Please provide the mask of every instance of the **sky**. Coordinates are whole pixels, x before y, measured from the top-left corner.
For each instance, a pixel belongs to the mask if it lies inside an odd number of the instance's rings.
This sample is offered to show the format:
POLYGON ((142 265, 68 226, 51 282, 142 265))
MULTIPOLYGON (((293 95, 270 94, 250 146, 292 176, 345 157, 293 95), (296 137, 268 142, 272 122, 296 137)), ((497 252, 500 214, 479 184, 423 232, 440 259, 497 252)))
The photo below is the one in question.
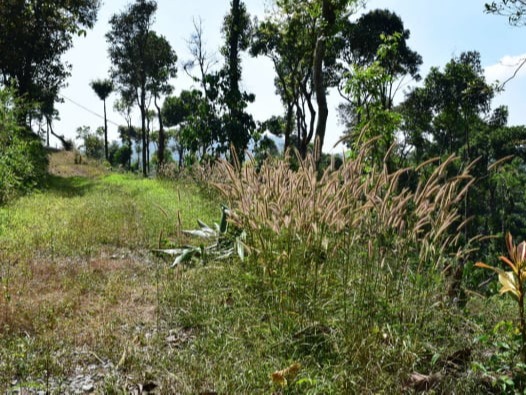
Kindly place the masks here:
MULTIPOLYGON (((424 78, 431 67, 443 68, 448 61, 466 51, 475 50, 480 51, 487 82, 504 81, 514 74, 517 65, 526 54, 525 41, 526 27, 511 27, 505 17, 485 14, 484 7, 485 0, 368 0, 363 12, 378 8, 391 10, 402 18, 405 28, 410 30, 409 46, 424 58, 420 73, 424 78)), ((75 139, 77 127, 89 126, 94 130, 103 124, 103 104, 90 87, 90 82, 96 79, 108 78, 110 66, 105 35, 109 30, 109 20, 111 16, 124 10, 131 0, 106 0, 102 4, 95 27, 87 32, 87 36, 75 38, 73 47, 63 58, 72 65, 72 74, 67 81, 68 86, 60 91, 65 103, 57 104, 60 120, 54 123, 55 132, 75 139)), ((172 81, 176 93, 191 87, 192 83, 182 68, 183 63, 191 59, 187 43, 194 30, 194 21, 202 19, 203 35, 207 51, 221 61, 219 49, 223 41, 221 30, 222 21, 230 6, 230 0, 158 0, 158 9, 153 30, 167 38, 178 56, 178 77, 172 81)), ((282 115, 284 109, 275 93, 273 66, 265 57, 254 58, 244 55, 242 64, 243 70, 242 87, 248 92, 256 94, 256 101, 247 108, 257 120, 264 120, 273 115, 282 115)), ((494 99, 494 106, 507 105, 509 109, 509 125, 526 125, 526 66, 518 72, 516 77, 506 84, 504 92, 494 99)), ((341 99, 336 92, 329 92, 329 115, 324 152, 339 152, 343 148, 334 146, 342 134, 343 128, 338 122, 336 108, 341 99)), ((113 111, 113 104, 119 96, 114 92, 107 100, 109 140, 118 140, 117 125, 126 123, 121 115, 113 111)), ((271 4, 272 0, 243 0, 249 13, 261 20, 271 4)), ((417 83, 408 80, 404 88, 406 91, 417 83)), ((140 125, 140 118, 136 111, 134 123, 140 125)), ((402 90, 397 100, 402 100, 404 95, 402 90)), ((52 145, 58 145, 57 141, 52 141, 52 145)))

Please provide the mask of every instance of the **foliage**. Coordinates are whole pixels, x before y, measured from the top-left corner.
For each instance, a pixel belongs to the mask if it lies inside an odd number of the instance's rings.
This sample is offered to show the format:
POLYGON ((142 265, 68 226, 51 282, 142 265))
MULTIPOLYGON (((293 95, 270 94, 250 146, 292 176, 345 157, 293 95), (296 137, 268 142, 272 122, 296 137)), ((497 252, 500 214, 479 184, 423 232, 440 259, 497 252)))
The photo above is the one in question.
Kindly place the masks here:
POLYGON ((91 158, 100 160, 105 158, 105 149, 103 137, 104 131, 101 127, 94 132, 92 132, 89 126, 83 126, 77 128, 77 139, 83 141, 79 148, 81 148, 86 156, 91 158))
POLYGON ((435 67, 429 73, 424 80, 423 86, 415 89, 408 95, 402 107, 407 120, 403 128, 406 133, 406 138, 415 150, 415 155, 418 160, 427 158, 422 154, 424 150, 427 156, 446 155, 461 151, 465 147, 466 159, 473 158, 469 155, 470 142, 481 121, 481 117, 489 113, 491 100, 494 95, 494 89, 486 83, 478 52, 466 52, 451 60, 442 71, 435 67))
POLYGON ((370 64, 352 66, 349 70, 344 73, 345 83, 344 91, 349 97, 352 103, 350 107, 343 107, 344 117, 352 117, 347 123, 350 129, 343 138, 353 151, 359 151, 363 142, 374 138, 377 142, 371 152, 371 160, 378 165, 382 163, 386 155, 395 143, 395 134, 399 129, 401 122, 401 115, 392 108, 392 102, 391 91, 396 75, 384 66, 387 59, 395 58, 398 51, 400 35, 396 34, 392 37, 381 36, 382 43, 377 50, 377 59, 370 64))
POLYGON ((496 267, 490 266, 481 262, 477 262, 475 266, 492 270, 498 274, 499 281, 502 286, 499 292, 502 294, 509 292, 516 298, 518 306, 519 329, 521 334, 521 353, 523 362, 526 363, 526 321, 524 309, 525 284, 526 278, 526 241, 515 246, 511 234, 507 232, 506 239, 506 245, 508 250, 509 258, 501 255, 500 259, 512 269, 511 271, 506 271, 496 267))
POLYGON ((234 147, 237 156, 243 161, 255 124, 251 115, 246 112, 247 104, 254 101, 254 95, 241 91, 240 86, 242 70, 240 53, 248 49, 252 26, 245 4, 239 0, 231 0, 231 10, 225 17, 222 29, 225 41, 221 51, 226 60, 223 70, 218 74, 221 88, 220 100, 227 110, 222 118, 222 127, 226 135, 225 141, 219 141, 223 146, 223 152, 229 152, 230 147, 234 147))
POLYGON ((419 81, 418 69, 422 62, 421 56, 409 48, 407 42, 411 33, 406 30, 399 16, 387 10, 374 10, 362 16, 354 23, 346 23, 341 40, 339 71, 341 75, 338 89, 345 101, 339 107, 340 115, 346 127, 347 144, 360 146, 359 137, 367 139, 380 135, 379 148, 375 156, 380 160, 394 142, 394 133, 398 130, 400 121, 394 111, 393 101, 403 79, 409 76, 419 81), (368 129, 362 134, 364 128, 368 129))
MULTIPOLYGON (((472 218, 465 230, 465 240, 480 234, 489 235, 504 235, 504 230, 513 231, 517 236, 522 234, 521 219, 516 214, 525 203, 525 196, 520 192, 511 192, 510 186, 519 184, 523 178, 522 169, 524 158, 522 143, 526 137, 526 129, 522 127, 507 127, 507 108, 499 107, 492 111, 491 102, 496 92, 495 87, 487 84, 480 61, 480 55, 476 52, 466 52, 448 62, 442 71, 433 67, 425 79, 422 87, 415 88, 407 97, 400 110, 403 117, 402 128, 406 145, 404 156, 405 160, 417 162, 436 156, 445 156, 455 153, 462 157, 461 167, 478 158, 471 174, 478 179, 464 202, 464 219, 472 218), (506 163, 515 156, 514 162, 506 163)), ((502 247, 493 240, 487 240, 481 244, 479 253, 491 255, 502 247)), ((472 272, 465 271, 469 276, 472 272)))
POLYGON ((162 112, 164 121, 167 126, 173 126, 177 127, 175 132, 176 148, 178 154, 180 167, 184 162, 185 154, 194 155, 199 154, 200 157, 204 157, 207 152, 212 149, 218 138, 221 123, 219 118, 214 112, 209 100, 198 90, 184 90, 177 96, 171 96, 167 97, 163 105, 162 112))
POLYGON ((183 230, 182 232, 187 235, 199 237, 206 240, 211 240, 214 242, 210 245, 190 246, 175 248, 156 249, 153 251, 176 257, 171 266, 173 268, 182 264, 188 264, 197 259, 202 263, 215 260, 223 260, 231 257, 236 253, 242 261, 245 256, 245 252, 246 248, 243 242, 245 235, 243 232, 229 231, 228 217, 231 211, 225 206, 221 206, 222 214, 220 224, 215 223, 214 229, 210 227, 205 223, 198 219, 199 229, 193 230, 183 230))
POLYGON ((114 88, 111 80, 105 79, 107 80, 95 80, 90 83, 90 85, 99 98, 103 101, 104 105, 104 151, 105 155, 104 156, 106 160, 109 160, 108 144, 107 131, 107 125, 106 102, 106 98, 110 95, 114 88))
MULTIPOLYGON (((175 77, 177 56, 165 38, 156 34, 151 29, 158 4, 152 0, 138 0, 121 13, 113 16, 110 21, 111 29, 106 35, 109 45, 109 53, 112 64, 111 74, 121 94, 125 97, 127 102, 135 101, 139 107, 141 115, 142 169, 143 176, 147 176, 147 152, 148 148, 147 127, 147 98, 150 93, 156 102, 160 94, 170 93, 168 82, 169 78, 175 77)), ((164 134, 160 132, 160 140, 164 150, 164 134)), ((160 107, 156 105, 160 117, 160 107)))
POLYGON ((498 1, 493 1, 490 3, 485 3, 485 11, 489 13, 507 16, 510 24, 515 25, 524 25, 525 23, 524 17, 526 16, 526 2, 523 0, 500 0, 498 1))
POLYGON ((42 184, 46 177, 48 161, 46 152, 37 136, 24 126, 18 126, 19 114, 24 112, 24 104, 15 98, 12 90, 0 89, 0 205, 21 193, 25 193, 42 184))
MULTIPOLYGON (((65 80, 69 75, 69 64, 62 62, 62 56, 72 47, 74 36, 86 34, 85 30, 94 26, 99 5, 99 0, 14 0, 0 2, 0 24, 2 28, 0 35, 0 82, 5 86, 11 86, 15 88, 18 96, 41 106, 41 112, 49 116, 53 115, 54 102, 58 100, 58 90, 64 86, 65 80)), ((20 115, 24 119, 28 112, 20 115)))

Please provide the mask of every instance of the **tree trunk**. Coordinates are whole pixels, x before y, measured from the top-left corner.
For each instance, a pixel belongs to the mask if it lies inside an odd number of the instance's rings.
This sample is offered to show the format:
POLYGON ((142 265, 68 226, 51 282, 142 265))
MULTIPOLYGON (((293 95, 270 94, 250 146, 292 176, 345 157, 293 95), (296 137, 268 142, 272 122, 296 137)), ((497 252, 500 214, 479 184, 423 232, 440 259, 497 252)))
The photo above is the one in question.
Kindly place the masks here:
POLYGON ((165 137, 162 118, 161 112, 161 108, 159 106, 157 102, 157 97, 154 97, 154 104, 157 110, 159 123, 158 147, 158 160, 157 169, 161 168, 165 160, 164 156, 165 146, 165 137))
POLYGON ((104 106, 104 134, 105 154, 105 158, 107 162, 109 160, 108 149, 108 143, 107 120, 106 105, 106 101, 105 99, 103 100, 104 106))
POLYGON ((141 130, 142 152, 142 168, 143 176, 147 178, 147 150, 146 143, 147 145, 146 138, 146 117, 145 100, 146 102, 145 94, 145 90, 142 90, 140 100, 141 124, 141 130))
POLYGON ((52 121, 50 117, 46 116, 47 127, 49 132, 59 140, 60 140, 64 150, 68 150, 68 148, 70 145, 63 135, 59 135, 54 132, 52 125, 52 121))
POLYGON ((285 153, 288 149, 290 145, 290 137, 292 132, 293 126, 293 104, 287 104, 286 118, 286 122, 284 134, 284 151, 285 153))
POLYGON ((316 128, 314 152, 314 159, 317 166, 319 165, 321 158, 328 116, 328 108, 324 83, 323 72, 323 62, 326 50, 325 36, 322 36, 317 39, 313 63, 313 82, 318 108, 318 116, 316 128))

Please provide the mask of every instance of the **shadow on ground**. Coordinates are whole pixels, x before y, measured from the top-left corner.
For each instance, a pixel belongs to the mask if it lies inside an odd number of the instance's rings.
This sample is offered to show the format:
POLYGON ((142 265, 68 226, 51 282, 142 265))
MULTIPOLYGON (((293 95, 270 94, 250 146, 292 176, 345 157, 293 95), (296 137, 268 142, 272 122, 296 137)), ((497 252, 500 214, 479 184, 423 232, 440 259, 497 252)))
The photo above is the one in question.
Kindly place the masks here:
POLYGON ((57 196, 64 197, 74 197, 83 196, 87 192, 93 188, 94 184, 93 180, 85 177, 74 176, 72 177, 65 177, 54 175, 49 175, 48 180, 46 184, 46 190, 53 194, 57 196))

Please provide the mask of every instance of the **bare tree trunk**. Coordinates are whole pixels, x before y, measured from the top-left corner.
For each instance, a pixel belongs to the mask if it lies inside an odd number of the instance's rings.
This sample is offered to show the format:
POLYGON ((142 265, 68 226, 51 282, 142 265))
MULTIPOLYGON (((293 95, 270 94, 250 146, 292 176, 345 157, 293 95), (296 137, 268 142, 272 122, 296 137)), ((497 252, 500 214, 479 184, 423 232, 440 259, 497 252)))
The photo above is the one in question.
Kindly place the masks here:
POLYGON ((284 151, 286 152, 290 145, 290 137, 292 132, 293 126, 293 104, 289 103, 287 105, 286 118, 286 122, 284 136, 284 151))
POLYGON ((314 154, 314 159, 317 166, 319 165, 321 158, 328 116, 328 108, 324 83, 323 72, 323 62, 326 50, 326 46, 325 37, 321 35, 318 39, 316 44, 315 53, 313 64, 313 82, 318 108, 318 116, 316 128, 314 154))
POLYGON ((157 98, 155 95, 154 100, 154 104, 157 110, 159 123, 158 149, 158 155, 157 153, 158 161, 157 167, 159 170, 162 166, 165 160, 164 156, 165 146, 165 137, 162 118, 161 109, 158 104, 157 102, 157 98))
POLYGON ((146 101, 144 88, 141 92, 140 102, 141 122, 141 130, 142 152, 142 168, 143 176, 147 178, 147 150, 146 143, 147 145, 146 136, 146 114, 145 101, 146 101))
POLYGON ((103 100, 104 108, 104 134, 105 154, 105 158, 107 162, 109 160, 108 149, 108 135, 107 120, 106 103, 106 99, 103 100))

